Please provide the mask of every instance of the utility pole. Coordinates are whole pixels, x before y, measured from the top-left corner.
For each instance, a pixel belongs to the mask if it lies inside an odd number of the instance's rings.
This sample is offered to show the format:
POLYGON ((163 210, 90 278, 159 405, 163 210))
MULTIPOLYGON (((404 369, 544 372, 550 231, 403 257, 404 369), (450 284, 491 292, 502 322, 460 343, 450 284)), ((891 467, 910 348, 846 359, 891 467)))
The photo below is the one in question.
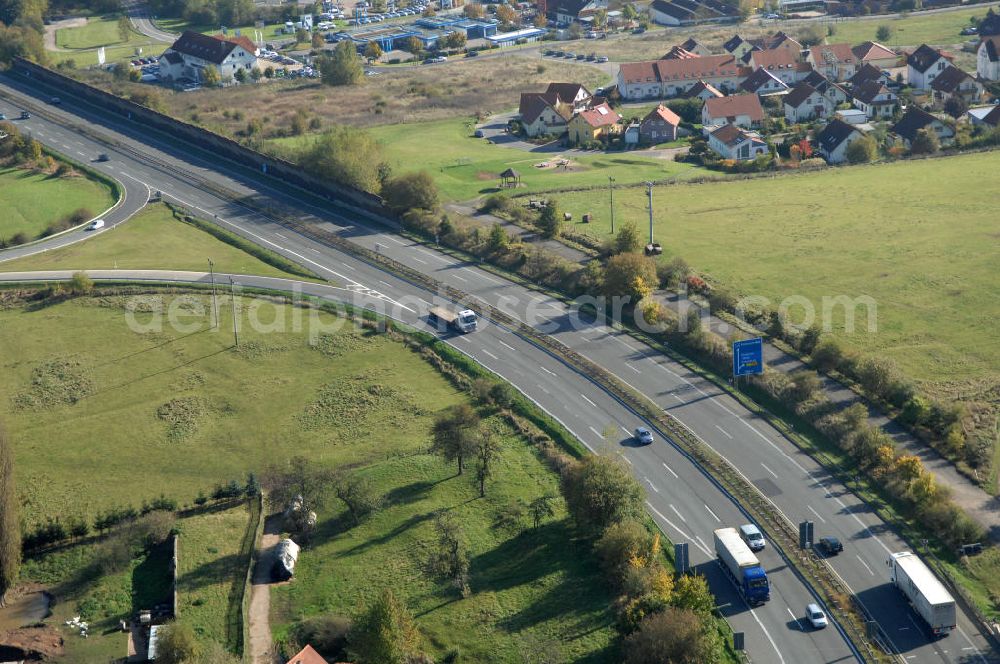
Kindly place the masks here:
POLYGON ((614 208, 613 189, 613 185, 615 180, 612 176, 608 176, 609 182, 610 206, 611 232, 612 237, 615 233, 614 226, 614 208))
POLYGON ((653 184, 650 180, 645 183, 647 190, 648 203, 649 215, 649 243, 653 245, 653 207, 652 198, 653 184))
POLYGON ((236 348, 238 348, 239 344, 236 303, 235 296, 235 286, 232 277, 230 277, 233 324, 233 328, 236 348))
POLYGON ((217 328, 219 324, 219 314, 217 296, 216 285, 214 277, 214 263, 210 257, 208 261, 210 269, 212 287, 213 303, 213 311, 214 315, 212 328, 217 328))

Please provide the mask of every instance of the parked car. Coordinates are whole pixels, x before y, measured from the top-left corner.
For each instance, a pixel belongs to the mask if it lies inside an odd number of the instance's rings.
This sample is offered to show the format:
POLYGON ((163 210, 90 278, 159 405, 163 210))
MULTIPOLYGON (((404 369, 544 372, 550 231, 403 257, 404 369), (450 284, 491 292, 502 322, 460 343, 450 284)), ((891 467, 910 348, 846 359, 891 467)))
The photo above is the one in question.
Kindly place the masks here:
POLYGON ((806 616, 814 629, 820 629, 825 628, 828 624, 828 620, 823 610, 816 603, 809 603, 806 608, 806 616))
POLYGON ((610 59, 606 56, 599 56, 596 61, 596 62, 601 63, 607 63, 610 59))
POLYGON ((823 554, 827 556, 836 554, 843 551, 843 545, 837 537, 823 537, 818 542, 817 547, 823 554))
POLYGON ((641 27, 637 27, 632 30, 632 34, 642 34, 645 32, 645 28, 641 27))
POLYGON ((966 27, 960 31, 960 35, 975 35, 978 33, 978 29, 975 27, 966 27))
POLYGON ((29 119, 32 117, 28 111, 22 111, 20 114, 20 119, 24 120, 29 119))
POLYGON ((476 129, 473 135, 477 138, 484 138, 485 134, 483 130, 481 129, 476 129))
POLYGON ((586 60, 591 61, 595 61, 597 56, 593 53, 590 54, 586 56, 586 60))
POLYGON ((634 436, 635 440, 640 444, 645 445, 651 444, 654 440, 651 432, 647 429, 643 427, 639 427, 635 429, 634 436))
POLYGON ((563 57, 567 59, 573 59, 577 56, 574 53, 570 52, 566 52, 563 57))
POLYGON ((471 50, 466 52, 465 57, 469 58, 472 57, 478 57, 479 53, 479 51, 475 50, 471 50))
POLYGON ((103 219, 95 219, 86 229, 91 231, 100 229, 104 227, 105 223, 103 219))
POLYGON ((581 53, 576 55, 576 60, 580 61, 585 60, 586 60, 587 55, 581 53))

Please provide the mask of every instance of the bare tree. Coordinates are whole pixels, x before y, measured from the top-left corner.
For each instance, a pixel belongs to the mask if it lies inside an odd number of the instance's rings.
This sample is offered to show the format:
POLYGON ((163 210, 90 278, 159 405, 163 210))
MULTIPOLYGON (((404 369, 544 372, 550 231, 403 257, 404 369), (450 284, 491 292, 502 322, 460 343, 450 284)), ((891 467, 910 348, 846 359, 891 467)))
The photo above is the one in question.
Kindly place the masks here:
POLYGON ((468 584, 469 561, 464 538, 464 533, 456 518, 449 512, 443 511, 438 514, 435 524, 439 540, 438 550, 434 552, 431 561, 431 567, 437 574, 450 580, 465 598, 470 592, 468 584))
POLYGON ((270 505, 279 509, 285 509, 296 499, 301 499, 300 508, 303 514, 307 514, 322 507, 335 480, 334 474, 326 469, 316 467, 314 463, 302 456, 294 456, 284 464, 271 466, 263 473, 262 484, 266 488, 270 505))
POLYGON ((469 404, 459 404, 448 409, 438 416, 433 425, 433 440, 431 451, 440 455, 449 461, 458 461, 458 474, 462 475, 464 468, 464 459, 475 451, 476 443, 474 431, 479 426, 479 416, 469 404))
POLYGON ((498 460, 501 448, 500 444, 490 431, 486 430, 481 430, 479 434, 479 439, 475 450, 477 463, 476 470, 476 475, 479 486, 479 491, 480 497, 485 497, 485 488, 486 482, 494 473, 496 461, 498 460))

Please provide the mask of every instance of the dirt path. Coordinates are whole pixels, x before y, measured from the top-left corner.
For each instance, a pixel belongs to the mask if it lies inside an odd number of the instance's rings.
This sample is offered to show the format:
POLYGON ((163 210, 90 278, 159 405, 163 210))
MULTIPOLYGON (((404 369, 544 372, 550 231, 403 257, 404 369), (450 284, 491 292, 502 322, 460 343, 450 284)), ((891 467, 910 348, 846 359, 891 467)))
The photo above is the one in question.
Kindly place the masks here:
POLYGON ((273 515, 266 518, 257 561, 252 581, 250 606, 248 614, 250 643, 249 648, 252 664, 272 664, 269 658, 272 641, 269 620, 270 607, 269 594, 271 582, 271 569, 274 550, 280 538, 280 515, 273 515))
POLYGON ((56 43, 56 33, 58 29, 81 27, 86 25, 87 21, 87 17, 74 18, 53 22, 45 26, 44 38, 44 49, 57 52, 70 52, 70 50, 58 47, 56 43))

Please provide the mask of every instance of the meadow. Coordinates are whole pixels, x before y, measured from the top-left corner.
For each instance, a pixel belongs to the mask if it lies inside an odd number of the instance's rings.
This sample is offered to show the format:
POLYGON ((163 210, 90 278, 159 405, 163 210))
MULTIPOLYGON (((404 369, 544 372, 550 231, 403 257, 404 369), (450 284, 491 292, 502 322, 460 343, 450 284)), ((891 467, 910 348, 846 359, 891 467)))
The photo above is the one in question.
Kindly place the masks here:
POLYGON ((135 51, 140 48, 142 58, 161 54, 170 44, 156 41, 130 28, 124 40, 118 29, 118 15, 90 16, 85 26, 58 29, 56 33, 56 45, 64 51, 48 51, 49 58, 55 63, 63 62, 72 59, 79 66, 98 65, 97 48, 105 46, 106 63, 126 62, 140 56, 135 51))
MULTIPOLYGON (((822 296, 871 296, 877 304, 877 331, 869 332, 860 314, 854 334, 845 333, 842 315, 833 320, 833 333, 860 351, 892 357, 906 373, 931 388, 973 389, 998 382, 1000 360, 988 340, 996 337, 993 325, 1000 315, 997 305, 997 230, 995 205, 1000 189, 995 173, 1000 161, 1000 151, 952 157, 845 168, 724 183, 680 184, 654 188, 655 239, 664 246, 663 262, 679 255, 713 281, 744 295, 762 295, 776 304, 789 297, 804 297, 820 313, 822 296)), ((595 216, 594 224, 576 224, 575 230, 603 240, 610 232, 607 190, 557 194, 560 206, 578 218, 587 211, 595 216)), ((635 221, 645 238, 648 217, 645 187, 615 188, 616 222, 635 221)), ((791 308, 792 317, 801 315, 802 307, 791 308)))
POLYGON ((18 233, 23 233, 30 239, 36 238, 50 223, 80 208, 87 208, 95 215, 102 212, 115 202, 107 185, 83 177, 52 177, 16 168, 0 168, 0 199, 3 209, 0 219, 0 237, 9 238, 18 233))

